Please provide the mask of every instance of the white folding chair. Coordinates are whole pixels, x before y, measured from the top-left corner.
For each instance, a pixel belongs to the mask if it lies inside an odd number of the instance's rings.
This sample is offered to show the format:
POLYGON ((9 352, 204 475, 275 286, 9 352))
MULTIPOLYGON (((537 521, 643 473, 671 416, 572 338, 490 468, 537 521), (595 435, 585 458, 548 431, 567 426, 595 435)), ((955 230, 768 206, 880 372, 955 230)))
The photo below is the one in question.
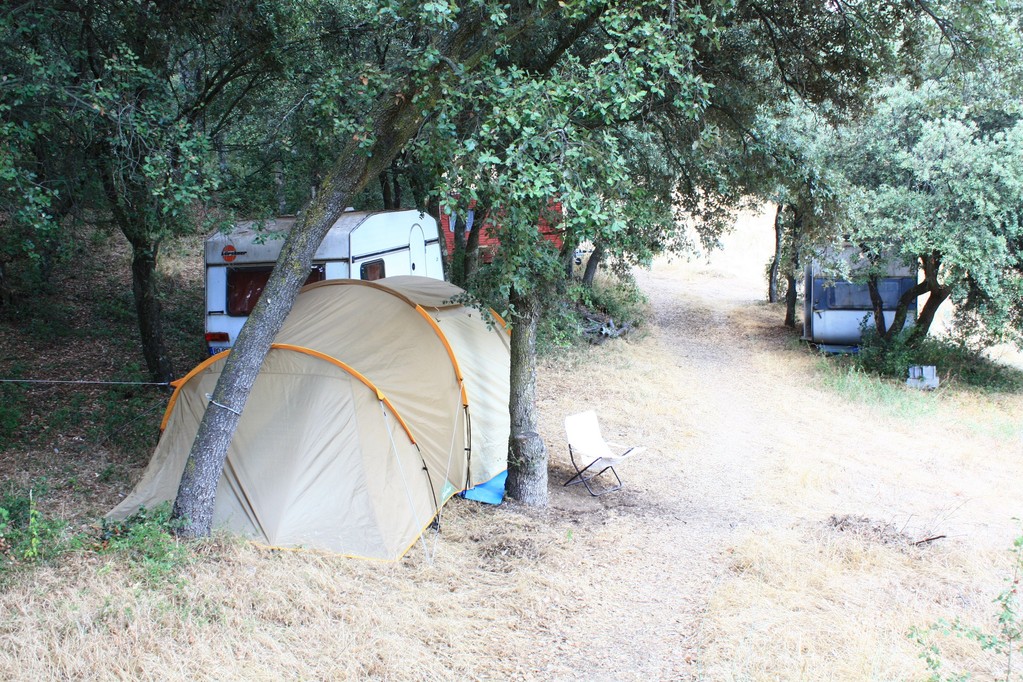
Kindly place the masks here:
POLYGON ((642 447, 631 447, 617 455, 601 435, 596 414, 593 410, 566 417, 565 424, 571 462, 576 471, 574 475, 564 482, 564 486, 583 484, 592 496, 598 496, 618 490, 622 487, 622 482, 614 467, 626 459, 646 449, 642 447), (612 473, 617 483, 595 490, 589 483, 608 471, 612 473))

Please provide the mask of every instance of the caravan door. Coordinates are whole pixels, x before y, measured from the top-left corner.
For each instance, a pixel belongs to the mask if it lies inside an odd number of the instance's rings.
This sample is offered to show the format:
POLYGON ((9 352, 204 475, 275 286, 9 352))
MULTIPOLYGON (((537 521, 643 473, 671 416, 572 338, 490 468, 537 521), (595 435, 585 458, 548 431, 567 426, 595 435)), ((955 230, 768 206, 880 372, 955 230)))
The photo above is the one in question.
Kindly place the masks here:
POLYGON ((427 272, 426 257, 426 247, 425 236, 422 227, 417 224, 410 229, 409 244, 410 274, 424 277, 429 276, 427 272))

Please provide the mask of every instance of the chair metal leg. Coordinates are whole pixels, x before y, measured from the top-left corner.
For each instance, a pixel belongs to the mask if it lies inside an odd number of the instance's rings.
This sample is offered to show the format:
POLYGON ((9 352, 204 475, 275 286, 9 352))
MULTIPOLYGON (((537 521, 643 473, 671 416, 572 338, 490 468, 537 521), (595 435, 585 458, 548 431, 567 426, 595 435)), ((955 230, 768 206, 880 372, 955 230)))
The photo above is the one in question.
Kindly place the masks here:
POLYGON ((586 476, 585 473, 597 460, 580 470, 575 461, 571 446, 569 446, 571 460, 573 465, 578 472, 562 484, 565 487, 582 483, 591 496, 600 496, 621 489, 623 484, 615 469, 610 465, 593 474, 586 476), (605 473, 609 469, 617 481, 617 485, 605 488, 598 491, 594 491, 589 482, 605 473))

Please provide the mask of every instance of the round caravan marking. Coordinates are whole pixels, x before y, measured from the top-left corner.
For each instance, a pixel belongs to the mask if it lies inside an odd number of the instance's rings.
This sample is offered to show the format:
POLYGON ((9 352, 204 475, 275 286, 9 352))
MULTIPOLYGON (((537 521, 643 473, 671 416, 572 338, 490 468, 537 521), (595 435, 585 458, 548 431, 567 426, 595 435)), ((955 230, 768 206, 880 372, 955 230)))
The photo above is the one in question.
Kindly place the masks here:
POLYGON ((238 252, 232 244, 229 244, 224 246, 221 252, 221 255, 225 262, 231 263, 235 260, 238 255, 243 255, 245 252, 238 252))

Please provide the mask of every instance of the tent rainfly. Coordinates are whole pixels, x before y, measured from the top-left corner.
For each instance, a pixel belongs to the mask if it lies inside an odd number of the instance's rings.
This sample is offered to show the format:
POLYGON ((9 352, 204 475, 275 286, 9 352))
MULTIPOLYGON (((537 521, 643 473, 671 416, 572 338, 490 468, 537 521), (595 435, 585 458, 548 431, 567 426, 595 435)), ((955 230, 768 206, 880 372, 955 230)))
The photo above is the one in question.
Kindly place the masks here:
MULTIPOLYGON (((215 523, 273 546, 297 546, 328 550, 359 557, 396 560, 405 554, 452 495, 505 474, 509 432, 509 337, 501 324, 488 324, 478 310, 459 303, 464 291, 444 281, 409 276, 369 281, 329 280, 305 286, 270 350, 251 391, 229 451, 216 496, 215 523)), ((141 507, 151 507, 174 498, 200 420, 228 355, 229 350, 207 359, 177 383, 164 417, 162 437, 142 478, 133 491, 106 516, 123 520, 141 507)))

